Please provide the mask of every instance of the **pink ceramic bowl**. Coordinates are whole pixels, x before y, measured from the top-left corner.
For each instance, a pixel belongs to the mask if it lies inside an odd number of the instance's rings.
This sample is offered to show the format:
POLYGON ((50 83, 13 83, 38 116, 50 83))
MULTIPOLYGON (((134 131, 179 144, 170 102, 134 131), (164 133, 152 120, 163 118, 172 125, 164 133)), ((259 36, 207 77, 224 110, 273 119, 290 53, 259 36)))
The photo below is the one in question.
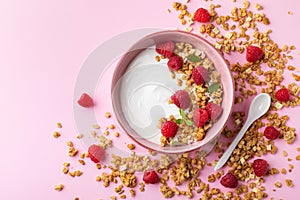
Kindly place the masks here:
MULTIPOLYGON (((228 66, 220 52, 218 51, 204 39, 194 34, 181 31, 161 31, 147 36, 135 43, 122 57, 116 67, 113 75, 111 92, 112 96, 112 102, 115 116, 125 132, 135 141, 141 145, 149 149, 164 153, 181 153, 196 150, 204 150, 208 146, 214 144, 220 134, 226 125, 231 114, 234 100, 234 89, 233 80, 228 66), (140 137, 143 133, 134 126, 133 126, 128 117, 125 113, 127 112, 126 107, 122 106, 122 101, 124 101, 123 93, 120 83, 127 84, 127 81, 132 81, 136 77, 142 79, 146 79, 150 77, 139 77, 138 73, 134 78, 130 78, 122 82, 125 74, 129 71, 128 68, 132 62, 140 53, 146 49, 154 46, 157 44, 171 40, 177 42, 186 42, 192 44, 195 48, 200 49, 214 62, 214 66, 221 75, 221 79, 224 91, 222 104, 223 112, 221 116, 207 132, 205 138, 201 141, 186 145, 176 146, 169 146, 163 147, 159 144, 150 140, 146 137, 140 137)), ((155 73, 158 73, 157 67, 148 66, 145 70, 155 70, 157 71, 150 71, 149 76, 153 73, 153 78, 156 78, 155 73)), ((150 113, 145 112, 145 116, 150 113)), ((166 115, 161 117, 167 117, 166 115)))

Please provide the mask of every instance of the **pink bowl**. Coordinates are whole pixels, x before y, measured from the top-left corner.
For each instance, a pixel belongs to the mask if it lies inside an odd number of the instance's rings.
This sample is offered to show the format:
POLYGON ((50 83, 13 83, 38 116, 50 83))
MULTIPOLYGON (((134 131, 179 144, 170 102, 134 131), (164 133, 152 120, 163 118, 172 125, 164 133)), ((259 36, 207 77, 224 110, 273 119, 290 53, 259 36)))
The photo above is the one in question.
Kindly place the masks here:
POLYGON ((149 149, 164 153, 181 153, 196 150, 200 150, 214 143, 226 125, 231 114, 234 100, 234 86, 231 74, 227 64, 220 52, 218 51, 204 39, 194 34, 181 31, 173 31, 163 31, 154 33, 143 38, 134 44, 122 57, 116 67, 113 75, 111 92, 112 98, 112 103, 115 115, 119 123, 127 134, 134 140, 141 145, 149 149), (220 73, 224 91, 222 105, 223 109, 223 113, 221 116, 208 131, 205 137, 202 141, 191 143, 193 144, 178 146, 169 146, 163 147, 146 139, 141 137, 129 124, 122 110, 121 102, 122 100, 120 95, 120 87, 118 87, 118 81, 120 81, 125 73, 129 65, 138 54, 147 48, 160 43, 170 41, 179 42, 186 42, 191 44, 196 48, 202 50, 214 63, 215 69, 220 73))

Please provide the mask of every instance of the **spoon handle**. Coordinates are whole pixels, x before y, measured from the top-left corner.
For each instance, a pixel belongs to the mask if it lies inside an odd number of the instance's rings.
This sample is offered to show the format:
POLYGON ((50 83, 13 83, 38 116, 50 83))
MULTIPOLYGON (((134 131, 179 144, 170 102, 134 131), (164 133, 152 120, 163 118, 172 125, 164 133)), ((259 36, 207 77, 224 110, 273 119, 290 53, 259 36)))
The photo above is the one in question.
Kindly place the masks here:
POLYGON ((244 135, 247 130, 253 122, 253 121, 248 121, 249 117, 246 122, 231 144, 230 145, 219 160, 217 164, 215 165, 214 170, 216 171, 222 167, 224 165, 231 155, 233 151, 237 145, 244 135))

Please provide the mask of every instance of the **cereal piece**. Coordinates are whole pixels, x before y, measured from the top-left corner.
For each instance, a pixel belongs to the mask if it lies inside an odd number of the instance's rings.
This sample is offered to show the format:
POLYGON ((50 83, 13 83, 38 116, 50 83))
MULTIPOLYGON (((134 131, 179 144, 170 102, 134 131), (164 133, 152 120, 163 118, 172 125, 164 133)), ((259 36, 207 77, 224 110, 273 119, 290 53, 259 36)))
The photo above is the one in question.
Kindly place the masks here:
POLYGON ((104 130, 104 135, 108 136, 110 133, 107 129, 105 132, 104 130))
POLYGON ((299 161, 300 159, 300 155, 299 153, 296 157, 296 160, 299 161))
POLYGON ((78 139, 82 139, 83 138, 83 134, 79 134, 75 137, 78 139))
POLYGON ((54 131, 53 136, 55 138, 57 138, 61 136, 61 135, 58 131, 54 131))
POLYGON ((285 182, 288 187, 293 187, 294 186, 292 180, 290 179, 286 179, 285 182))
POLYGON ((75 197, 74 200, 79 200, 79 197, 75 197))
POLYGON ((69 167, 70 165, 70 163, 66 162, 65 162, 62 164, 66 167, 69 167))
POLYGON ((58 128, 62 128, 62 124, 59 122, 57 122, 57 126, 58 128))
POLYGON ((133 144, 127 144, 127 148, 131 150, 135 149, 135 145, 133 144))
POLYGON ((80 159, 80 160, 77 161, 82 165, 85 165, 85 161, 80 159))
POLYGON ((57 191, 62 191, 64 187, 64 185, 62 184, 57 184, 59 185, 55 185, 54 189, 57 191))
POLYGON ((111 113, 110 112, 106 112, 105 115, 106 118, 111 118, 111 113))
POLYGON ((80 153, 79 157, 82 159, 86 158, 85 157, 85 153, 80 153))
POLYGON ((68 141, 67 144, 67 146, 71 147, 75 146, 74 145, 72 141, 68 141))
POLYGON ((97 163, 96 166, 97 169, 101 169, 102 167, 100 163, 97 163))
POLYGON ((258 11, 263 9, 263 7, 259 4, 255 4, 256 11, 257 9, 258 11))
POLYGON ((111 200, 117 200, 117 197, 115 196, 110 196, 111 200))
POLYGON ((94 124, 93 127, 95 129, 100 129, 100 126, 98 124, 94 124))
POLYGON ((99 182, 102 180, 100 176, 96 176, 96 181, 99 182))
POLYGON ((62 171, 64 174, 68 174, 69 170, 67 167, 64 167, 62 171))
POLYGON ((76 175, 74 171, 72 172, 69 171, 69 175, 72 177, 75 177, 76 175))
POLYGON ((136 195, 136 194, 135 190, 131 189, 130 191, 131 197, 135 197, 136 195))
POLYGON ((281 188, 282 186, 283 185, 279 182, 276 182, 274 185, 276 186, 274 187, 281 188))
POLYGON ((114 135, 115 137, 119 137, 120 133, 119 135, 119 132, 115 132, 114 135))
POLYGON ((109 128, 111 129, 115 129, 115 125, 114 124, 110 124, 109 128))
POLYGON ((78 170, 74 172, 76 177, 77 175, 78 177, 82 175, 83 173, 84 172, 78 170))
POLYGON ((78 150, 73 147, 69 147, 68 154, 70 157, 73 157, 77 155, 78 151, 78 150))

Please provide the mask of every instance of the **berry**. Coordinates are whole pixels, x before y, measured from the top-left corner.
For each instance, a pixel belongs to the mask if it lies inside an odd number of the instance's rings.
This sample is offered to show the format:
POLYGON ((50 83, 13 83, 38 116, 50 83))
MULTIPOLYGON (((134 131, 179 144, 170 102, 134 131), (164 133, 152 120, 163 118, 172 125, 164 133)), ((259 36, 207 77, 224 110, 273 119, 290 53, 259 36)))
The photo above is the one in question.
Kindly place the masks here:
POLYGON ((194 125, 198 127, 204 126, 205 124, 209 119, 209 115, 207 111, 208 110, 206 110, 202 108, 198 108, 196 109, 195 109, 193 117, 194 125))
POLYGON ((177 92, 171 96, 171 99, 175 105, 179 108, 184 110, 188 108, 190 105, 191 101, 188 93, 184 90, 177 90, 179 91, 175 91, 177 92))
POLYGON ((281 88, 283 89, 279 89, 277 92, 276 90, 275 97, 278 101, 284 102, 287 102, 290 98, 290 94, 287 88, 281 88))
POLYGON ((172 71, 174 71, 180 69, 182 67, 183 61, 181 57, 177 55, 173 55, 175 56, 170 57, 168 63, 167 62, 168 68, 172 71))
POLYGON ((209 102, 208 104, 207 102, 206 109, 209 115, 212 120, 216 120, 221 114, 223 110, 221 106, 213 103, 211 102, 209 102))
POLYGON ((264 135, 267 139, 272 140, 274 140, 278 138, 279 136, 279 131, 272 126, 267 126, 269 127, 266 127, 264 131, 264 135))
POLYGON ((224 176, 223 176, 220 182, 224 187, 232 188, 236 188, 238 184, 238 180, 236 176, 233 173, 229 172, 224 176))
POLYGON ((79 105, 83 107, 87 107, 86 108, 94 106, 94 104, 93 100, 88 94, 84 93, 83 93, 77 102, 78 102, 79 105))
POLYGON ((175 122, 171 121, 166 121, 162 126, 161 131, 162 135, 167 138, 170 138, 175 136, 177 132, 178 128, 178 126, 175 122))
POLYGON ((210 17, 211 17, 209 12, 207 12, 209 11, 203 8, 199 8, 198 11, 197 9, 194 15, 194 20, 198 22, 205 23, 209 22, 210 21, 210 17))
POLYGON ((154 184, 159 182, 159 178, 156 172, 152 170, 153 171, 146 171, 143 176, 143 181, 146 183, 150 184, 154 184))
POLYGON ((208 76, 208 70, 201 66, 194 68, 192 72, 192 77, 194 81, 197 85, 202 85, 206 80, 207 82, 208 76))
POLYGON ((101 147, 98 145, 94 144, 92 145, 88 148, 88 150, 89 156, 92 161, 96 163, 100 162, 100 161, 103 157, 105 153, 105 150, 101 147))
POLYGON ((246 60, 249 62, 255 62, 263 57, 264 54, 261 48, 254 46, 248 46, 246 50, 246 60))
POLYGON ((266 175, 266 174, 268 170, 268 166, 269 166, 267 161, 263 159, 256 159, 255 161, 254 159, 253 165, 253 169, 256 176, 260 177, 266 175))
POLYGON ((173 41, 170 41, 156 45, 156 52, 167 58, 169 58, 173 55, 173 51, 175 46, 175 43, 173 41))

